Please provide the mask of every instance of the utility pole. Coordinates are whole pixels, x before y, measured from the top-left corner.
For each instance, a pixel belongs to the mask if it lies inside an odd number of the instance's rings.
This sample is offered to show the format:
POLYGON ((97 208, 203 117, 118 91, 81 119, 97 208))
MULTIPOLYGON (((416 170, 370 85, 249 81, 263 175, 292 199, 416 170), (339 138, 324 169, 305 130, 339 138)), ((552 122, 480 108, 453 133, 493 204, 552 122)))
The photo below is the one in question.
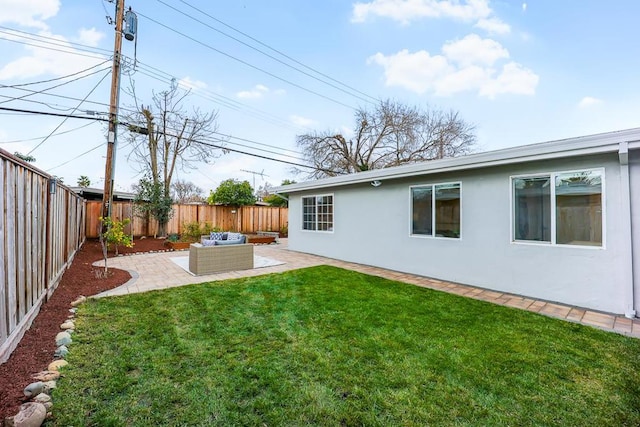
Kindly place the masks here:
POLYGON ((102 217, 107 218, 111 216, 111 206, 113 197, 115 162, 117 139, 117 127, 119 100, 120 78, 121 51, 122 45, 122 34, 124 18, 124 0, 116 0, 115 35, 112 70, 112 78, 110 98, 110 105, 108 131, 107 154, 105 168, 105 175, 103 201, 102 217))

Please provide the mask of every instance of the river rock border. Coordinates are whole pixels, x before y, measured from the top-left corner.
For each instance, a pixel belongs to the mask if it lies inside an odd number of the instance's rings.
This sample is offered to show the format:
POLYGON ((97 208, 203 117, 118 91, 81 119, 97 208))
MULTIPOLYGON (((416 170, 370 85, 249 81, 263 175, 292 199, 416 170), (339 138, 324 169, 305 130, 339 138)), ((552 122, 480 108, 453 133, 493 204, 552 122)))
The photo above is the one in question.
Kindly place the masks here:
POLYGON ((53 404, 51 396, 51 390, 56 389, 57 381, 62 377, 60 370, 69 364, 65 359, 69 352, 68 346, 73 342, 71 337, 75 330, 75 320, 78 306, 88 299, 84 296, 80 296, 71 303, 70 314, 65 322, 60 325, 61 332, 55 336, 56 348, 53 356, 54 360, 48 365, 46 370, 33 374, 32 377, 35 381, 28 385, 23 392, 28 401, 20 406, 20 410, 16 415, 5 418, 4 426, 40 427, 46 419, 51 417, 53 404))

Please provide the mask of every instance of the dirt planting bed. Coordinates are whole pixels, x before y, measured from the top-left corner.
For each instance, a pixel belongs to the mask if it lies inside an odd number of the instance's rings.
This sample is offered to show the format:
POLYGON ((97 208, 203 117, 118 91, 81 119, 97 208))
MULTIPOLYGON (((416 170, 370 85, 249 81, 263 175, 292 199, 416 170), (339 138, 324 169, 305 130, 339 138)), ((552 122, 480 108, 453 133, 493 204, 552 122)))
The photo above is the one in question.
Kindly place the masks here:
MULTIPOLYGON (((69 268, 64 274, 58 287, 48 301, 44 303, 33 323, 7 362, 0 366, 0 426, 4 425, 4 419, 17 413, 20 405, 24 400, 23 389, 33 381, 32 375, 45 369, 52 360, 55 349, 55 336, 60 330, 60 326, 66 319, 69 314, 70 303, 80 295, 89 296, 117 287, 130 279, 129 272, 110 268, 108 278, 98 278, 97 272, 102 269, 92 266, 93 262, 102 259, 101 247, 97 240, 88 240, 78 252, 69 268)), ((163 239, 145 238, 147 239, 135 239, 133 248, 119 248, 119 253, 129 254, 137 252, 166 251, 163 239)), ((114 256, 110 251, 109 256, 114 256)))

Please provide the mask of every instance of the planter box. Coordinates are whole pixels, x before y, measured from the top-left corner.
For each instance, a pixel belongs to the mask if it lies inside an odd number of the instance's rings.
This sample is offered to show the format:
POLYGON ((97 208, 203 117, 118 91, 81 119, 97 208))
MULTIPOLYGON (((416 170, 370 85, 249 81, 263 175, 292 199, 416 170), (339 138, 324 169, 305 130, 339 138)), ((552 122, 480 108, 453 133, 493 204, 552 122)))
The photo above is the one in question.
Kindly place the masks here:
POLYGON ((182 250, 186 250, 190 248, 191 242, 174 242, 166 241, 164 246, 167 246, 173 250, 175 251, 182 250))
POLYGON ((248 243, 259 244, 268 244, 275 243, 277 239, 273 236, 255 235, 247 235, 247 237, 248 243))

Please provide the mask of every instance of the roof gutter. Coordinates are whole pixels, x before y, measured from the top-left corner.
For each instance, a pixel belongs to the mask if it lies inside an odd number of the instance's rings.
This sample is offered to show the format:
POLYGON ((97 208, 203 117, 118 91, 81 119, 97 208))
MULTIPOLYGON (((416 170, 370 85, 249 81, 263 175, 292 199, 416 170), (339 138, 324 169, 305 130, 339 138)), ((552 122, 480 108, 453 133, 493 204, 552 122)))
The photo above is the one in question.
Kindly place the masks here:
MULTIPOLYGON (((412 177, 421 175, 470 170, 495 166, 505 165, 597 154, 618 152, 620 140, 627 140, 630 148, 640 148, 640 128, 627 131, 615 132, 607 134, 536 144, 493 151, 460 157, 443 159, 363 172, 311 181, 286 186, 286 193, 291 193, 317 189, 341 186, 412 177)), ((285 192, 284 187, 276 187, 275 192, 285 192)))
POLYGON ((636 317, 635 301, 635 290, 633 274, 634 269, 633 262, 632 214, 631 209, 631 189, 629 167, 629 142, 620 142, 618 152, 620 168, 621 196, 621 217, 622 235, 627 236, 623 243, 625 247, 620 256, 620 268, 623 282, 626 283, 626 289, 624 297, 625 311, 625 317, 632 319, 636 317))

